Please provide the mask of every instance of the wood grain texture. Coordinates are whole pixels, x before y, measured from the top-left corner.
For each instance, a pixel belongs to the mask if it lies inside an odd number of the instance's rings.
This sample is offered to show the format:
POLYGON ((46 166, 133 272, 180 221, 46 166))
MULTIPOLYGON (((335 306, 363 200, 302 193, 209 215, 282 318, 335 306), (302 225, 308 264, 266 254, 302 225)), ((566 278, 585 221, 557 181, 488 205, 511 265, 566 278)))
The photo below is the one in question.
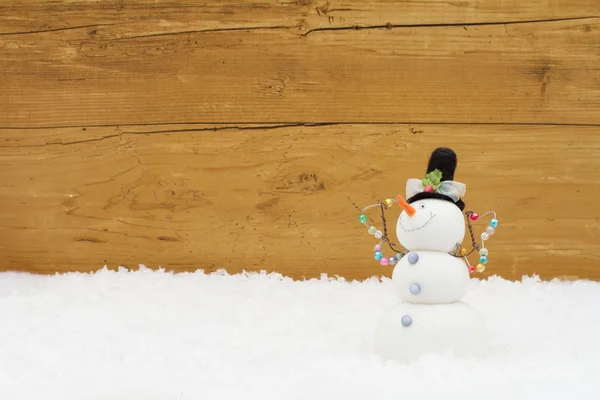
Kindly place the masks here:
POLYGON ((120 36, 136 35, 143 31, 149 34, 165 34, 195 31, 238 29, 271 29, 288 28, 294 30, 357 28, 392 25, 410 25, 512 23, 531 21, 557 20, 600 16, 600 7, 596 0, 477 0, 443 1, 417 0, 406 1, 388 0, 269 0, 260 2, 248 0, 213 0, 209 2, 200 2, 196 0, 55 0, 51 1, 29 0, 14 0, 0 3, 0 34, 6 35, 77 29, 95 26, 113 26, 120 36))
MULTIPOLYGON (((231 272, 266 269, 301 278, 327 274, 355 278, 391 274, 391 268, 381 267, 370 258, 373 240, 358 222, 358 208, 404 191, 405 179, 422 176, 433 145, 447 145, 455 148, 460 158, 456 177, 468 185, 466 205, 480 212, 494 207, 502 224, 490 243, 490 260, 487 273, 518 279, 524 274, 538 274, 543 278, 562 276, 599 279, 600 227, 597 199, 600 189, 600 145, 597 127, 431 125, 355 125, 335 124, 318 126, 254 125, 179 125, 44 129, 4 129, 0 131, 0 256, 2 268, 40 272, 93 270, 109 265, 162 267, 179 271, 224 268, 231 272)), ((388 218, 394 221, 399 210, 391 209, 388 218)))
POLYGON ((323 2, 301 1, 286 3, 215 2, 203 7, 194 7, 192 2, 70 2, 23 2, 2 8, 1 26, 10 26, 0 36, 0 128, 177 123, 215 123, 348 122, 600 124, 600 19, 593 13, 600 5, 596 0, 573 2, 517 2, 511 1, 421 2, 323 2), (338 14, 343 22, 328 21, 338 14))
POLYGON ((490 244, 492 258, 487 272, 514 279, 533 272, 545 278, 559 277, 600 279, 597 199, 600 179, 600 2, 596 0, 472 0, 456 1, 302 0, 280 1, 216 0, 211 2, 144 0, 18 0, 0 2, 0 268, 41 272, 94 270, 105 266, 159 266, 180 271, 225 268, 231 272, 264 269, 300 278, 326 273, 355 279, 392 272, 369 259, 373 244, 357 221, 358 207, 403 191, 405 179, 423 175, 429 152, 440 144, 455 147, 461 160, 457 176, 468 184, 467 204, 479 211, 493 206, 499 213, 502 226, 490 244))

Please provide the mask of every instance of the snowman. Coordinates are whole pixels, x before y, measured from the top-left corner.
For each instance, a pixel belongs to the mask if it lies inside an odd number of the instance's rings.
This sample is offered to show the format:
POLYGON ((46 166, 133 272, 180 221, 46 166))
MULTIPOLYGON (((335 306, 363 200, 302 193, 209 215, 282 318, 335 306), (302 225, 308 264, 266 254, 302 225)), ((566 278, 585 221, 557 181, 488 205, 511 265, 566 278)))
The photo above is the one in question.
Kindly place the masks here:
POLYGON ((426 175, 423 179, 408 179, 406 187, 406 200, 401 196, 365 208, 359 220, 368 227, 368 232, 381 241, 374 248, 374 257, 380 264, 393 266, 392 285, 400 302, 384 312, 375 330, 375 351, 385 359, 392 359, 402 362, 411 362, 428 353, 449 353, 456 356, 476 356, 485 354, 487 343, 487 333, 481 315, 471 306, 461 301, 468 289, 470 274, 483 271, 487 262, 488 251, 484 243, 493 235, 498 222, 493 211, 480 216, 470 211, 465 212, 474 248, 470 252, 461 246, 466 232, 464 211, 465 205, 461 199, 467 190, 464 184, 453 180, 457 162, 456 152, 448 148, 438 148, 431 155, 426 175), (387 236, 385 212, 392 204, 397 204, 403 209, 396 223, 396 235, 405 250, 397 250, 387 236), (480 246, 475 240, 471 223, 488 214, 494 215, 488 228, 482 233, 480 246), (383 232, 367 224, 364 212, 371 207, 381 207, 383 232), (467 257, 475 251, 479 252, 479 265, 470 267, 467 257), (383 248, 386 244, 398 253, 390 258, 383 257, 383 248))

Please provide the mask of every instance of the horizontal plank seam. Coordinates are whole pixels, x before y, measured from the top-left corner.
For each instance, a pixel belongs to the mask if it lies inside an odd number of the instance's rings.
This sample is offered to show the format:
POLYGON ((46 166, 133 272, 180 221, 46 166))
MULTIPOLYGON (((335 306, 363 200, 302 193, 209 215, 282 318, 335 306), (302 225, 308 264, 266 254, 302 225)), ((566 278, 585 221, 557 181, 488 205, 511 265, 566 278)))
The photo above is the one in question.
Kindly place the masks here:
POLYGON ((287 121, 235 121, 237 122, 215 121, 206 122, 200 121, 189 121, 185 122, 164 122, 142 123, 122 123, 102 124, 35 126, 0 126, 0 130, 35 130, 81 128, 133 127, 176 125, 223 125, 232 124, 232 126, 191 129, 192 130, 213 130, 236 129, 273 129, 304 126, 308 127, 317 126, 344 125, 403 125, 448 126, 454 125, 459 126, 524 126, 555 127, 559 126, 570 127, 600 127, 600 123, 562 123, 540 122, 444 122, 422 121, 333 121, 311 122, 287 121))

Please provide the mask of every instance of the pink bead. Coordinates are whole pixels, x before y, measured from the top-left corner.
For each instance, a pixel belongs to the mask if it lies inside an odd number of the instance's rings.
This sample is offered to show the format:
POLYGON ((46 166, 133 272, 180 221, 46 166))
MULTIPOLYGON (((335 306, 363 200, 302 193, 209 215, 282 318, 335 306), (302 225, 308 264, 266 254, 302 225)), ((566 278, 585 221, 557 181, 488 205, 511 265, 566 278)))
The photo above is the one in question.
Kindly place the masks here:
POLYGON ((479 215, 477 213, 473 213, 470 215, 470 219, 473 221, 477 221, 479 219, 479 215))
POLYGON ((387 266, 389 262, 389 259, 387 258, 381 258, 380 260, 380 264, 383 266, 387 266))
POLYGON ((382 248, 380 244, 376 244, 374 247, 374 252, 381 251, 382 248))
POLYGON ((431 185, 427 185, 424 189, 425 192, 433 192, 434 190, 433 186, 431 185))

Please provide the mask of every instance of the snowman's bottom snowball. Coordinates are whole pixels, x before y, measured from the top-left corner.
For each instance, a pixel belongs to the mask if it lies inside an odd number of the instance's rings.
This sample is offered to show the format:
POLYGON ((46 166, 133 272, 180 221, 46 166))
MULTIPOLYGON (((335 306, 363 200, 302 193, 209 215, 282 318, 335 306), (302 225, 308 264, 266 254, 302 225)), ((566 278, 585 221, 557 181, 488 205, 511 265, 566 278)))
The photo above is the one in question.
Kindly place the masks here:
POLYGON ((375 331, 375 352, 385 359, 393 359, 400 362, 410 362, 427 353, 447 353, 460 357, 470 357, 485 356, 488 344, 488 334, 482 317, 477 310, 462 301, 457 303, 431 305, 423 304, 401 303, 392 306, 383 314, 375 331), (404 316, 411 316, 405 318, 405 323, 410 321, 410 325, 404 327, 402 320, 404 316))

